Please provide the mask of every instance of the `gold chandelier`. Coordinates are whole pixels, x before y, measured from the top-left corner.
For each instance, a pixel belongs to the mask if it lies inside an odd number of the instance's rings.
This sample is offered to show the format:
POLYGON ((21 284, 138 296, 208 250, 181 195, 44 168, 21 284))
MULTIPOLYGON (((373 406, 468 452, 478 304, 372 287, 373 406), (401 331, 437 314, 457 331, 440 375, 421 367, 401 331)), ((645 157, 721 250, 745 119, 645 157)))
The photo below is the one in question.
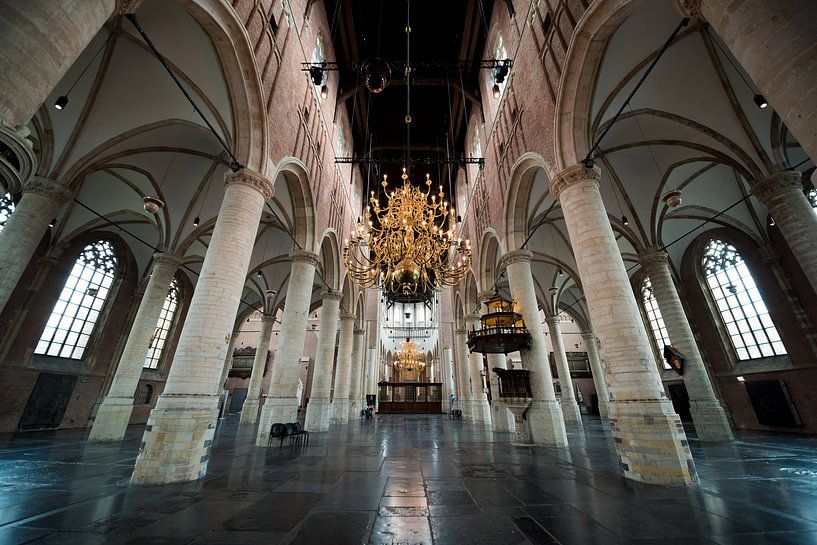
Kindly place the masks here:
POLYGON ((411 371, 417 368, 421 370, 425 368, 426 364, 423 354, 417 350, 417 345, 408 338, 406 341, 402 342, 396 354, 396 357, 393 366, 398 369, 404 369, 408 371, 411 371))
POLYGON ((402 188, 388 190, 388 180, 385 174, 382 184, 388 200, 384 208, 373 190, 370 196, 370 204, 366 209, 365 224, 360 218, 350 240, 345 241, 343 253, 344 262, 353 281, 364 288, 378 286, 388 294, 417 294, 458 284, 468 272, 471 262, 470 241, 459 238, 455 225, 455 211, 449 205, 441 186, 437 195, 432 194, 430 177, 426 175, 425 192, 409 183, 405 168, 403 168, 402 188))

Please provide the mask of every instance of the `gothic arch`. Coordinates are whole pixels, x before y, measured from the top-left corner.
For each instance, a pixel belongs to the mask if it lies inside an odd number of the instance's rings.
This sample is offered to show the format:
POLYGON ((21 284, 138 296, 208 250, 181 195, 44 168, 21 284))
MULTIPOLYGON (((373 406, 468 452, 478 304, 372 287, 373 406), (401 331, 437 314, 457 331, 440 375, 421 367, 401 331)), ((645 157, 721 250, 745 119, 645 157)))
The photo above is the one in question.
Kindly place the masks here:
POLYGON ((520 249, 528 235, 529 221, 528 213, 530 200, 533 190, 536 174, 541 170, 548 174, 547 164, 541 155, 531 152, 527 152, 519 157, 512 168, 511 178, 507 197, 506 195, 505 239, 507 251, 520 249))
POLYGON ((284 157, 275 168, 274 183, 276 188, 282 181, 287 189, 292 203, 293 215, 293 230, 291 234, 298 246, 302 249, 313 251, 315 247, 315 228, 314 201, 309 180, 307 169, 301 161, 293 157, 284 157))

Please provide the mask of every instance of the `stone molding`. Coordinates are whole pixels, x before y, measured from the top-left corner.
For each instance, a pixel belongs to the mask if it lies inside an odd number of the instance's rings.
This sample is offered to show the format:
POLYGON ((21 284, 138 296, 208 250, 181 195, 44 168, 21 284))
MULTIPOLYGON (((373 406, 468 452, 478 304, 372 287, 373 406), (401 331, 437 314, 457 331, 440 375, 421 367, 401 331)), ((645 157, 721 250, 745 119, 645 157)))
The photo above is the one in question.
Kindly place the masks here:
POLYGON ((362 335, 366 332, 365 331, 364 329, 358 329, 356 328, 353 332, 354 335, 362 335))
POLYGON ((466 335, 467 331, 465 328, 459 328, 455 329, 455 335, 466 335))
POLYGON ((355 315, 350 313, 344 313, 344 314, 340 316, 340 320, 345 321, 357 319, 355 315))
POLYGON ((320 270, 321 266, 321 261, 320 256, 313 252, 306 250, 294 250, 290 252, 289 257, 292 263, 301 262, 312 265, 316 270, 320 270))
POLYGON ((562 320, 561 319, 558 315, 554 315, 550 316, 547 316, 545 320, 546 324, 560 324, 562 320))
POLYGON ((693 17, 697 19, 703 19, 701 8, 701 0, 674 0, 674 5, 677 11, 684 17, 693 17))
POLYGON ((239 184, 251 187, 259 192, 263 196, 265 201, 270 199, 274 193, 274 188, 271 182, 260 174, 247 168, 243 168, 237 172, 229 172, 225 174, 225 185, 239 184))
POLYGON ((592 332, 581 332, 581 335, 582 339, 590 341, 595 339, 595 334, 592 332))
POLYGON ((654 249, 649 249, 639 254, 639 262, 649 276, 651 271, 668 266, 669 260, 669 256, 666 251, 654 249))
POLYGON ((600 183, 601 173, 597 167, 589 168, 583 165, 574 165, 563 170, 556 175, 551 182, 550 187, 550 193, 558 200, 562 192, 568 187, 580 182, 590 181, 600 183))
POLYGON ((51 179, 38 176, 34 176, 23 185, 23 193, 32 193, 37 194, 57 202, 61 205, 70 200, 73 196, 73 192, 62 184, 51 179))
POLYGON ((171 253, 158 252, 153 254, 152 261, 153 259, 153 269, 155 269, 159 266, 170 266, 177 270, 181 266, 183 259, 171 253))
POLYGON ((790 190, 795 189, 799 191, 803 191, 802 177, 799 171, 781 171, 753 184, 750 191, 765 204, 770 198, 780 193, 790 190))
POLYGON ((264 323, 275 323, 275 316, 270 314, 263 314, 260 320, 264 323))
POLYGON ((327 300, 325 299, 332 300, 341 301, 343 296, 342 292, 337 290, 327 289, 322 294, 322 299, 327 300))
POLYGON ((114 14, 121 15, 129 14, 133 13, 138 9, 142 2, 142 0, 117 0, 114 14))
POLYGON ((524 250, 514 250, 507 253, 500 259, 500 267, 506 267, 511 264, 519 262, 525 262, 529 264, 532 260, 533 254, 531 251, 522 249, 524 250))

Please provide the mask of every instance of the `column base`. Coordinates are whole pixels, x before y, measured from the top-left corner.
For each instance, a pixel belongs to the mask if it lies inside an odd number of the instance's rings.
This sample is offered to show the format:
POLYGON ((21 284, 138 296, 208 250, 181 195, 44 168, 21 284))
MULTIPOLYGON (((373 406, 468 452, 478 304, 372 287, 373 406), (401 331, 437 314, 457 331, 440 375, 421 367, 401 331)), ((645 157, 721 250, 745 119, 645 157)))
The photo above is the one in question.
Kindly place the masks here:
POLYGON ((91 441, 121 441, 124 437, 132 413, 133 405, 133 398, 117 397, 108 396, 98 408, 88 439, 91 441))
POLYGON ((295 396, 274 397, 268 396, 264 404, 259 420, 259 425, 256 440, 256 446, 266 447, 267 446, 272 425, 276 423, 292 423, 297 421, 298 411, 298 402, 295 396))
POLYGON ((477 400, 473 401, 473 411, 475 423, 490 427, 492 426, 491 409, 487 399, 477 400))
POLYGON ((564 447, 568 445, 563 415, 559 402, 555 400, 534 400, 531 405, 526 415, 532 443, 540 445, 559 447, 564 447))
POLYGON ((314 432, 321 432, 328 431, 330 419, 331 404, 329 398, 311 398, 307 407, 306 417, 304 427, 307 431, 314 432))
POLYGON ((239 424, 242 425, 254 425, 258 420, 260 404, 260 400, 256 398, 252 399, 248 397, 245 400, 242 407, 239 424))
POLYGON ((363 401, 356 399, 349 399, 347 422, 352 422, 352 421, 360 419, 360 412, 363 408, 363 401))
POLYGON ((686 486, 698 483, 697 473, 680 419, 673 409, 670 400, 635 400, 633 401, 611 401, 608 406, 610 422, 621 468, 625 477, 640 482, 670 486, 686 486))
POLYGON ((607 404, 607 403, 603 404, 599 404, 598 406, 599 414, 602 420, 606 422, 608 420, 609 416, 609 410, 607 404))
POLYGON ((532 402, 532 398, 505 398, 505 405, 508 411, 513 417, 513 424, 511 429, 514 434, 511 444, 514 446, 534 446, 530 434, 529 428, 526 424, 525 414, 528 410, 532 402))
POLYGON ((503 402, 493 399, 491 403, 491 410, 492 428, 494 432, 503 433, 513 432, 513 416, 507 407, 503 402))
POLYGON ((690 409, 695 429, 700 440, 706 442, 725 442, 732 441, 734 438, 730 423, 725 411, 720 403, 716 398, 709 400, 690 400, 690 409))
POLYGON ((562 411, 565 424, 583 426, 580 409, 575 399, 563 399, 559 401, 562 411))
POLYGON ((142 447, 137 458, 131 480, 132 484, 164 484, 197 480, 205 475, 215 428, 214 416, 217 410, 219 397, 209 395, 170 395, 164 394, 159 397, 156 407, 151 412, 143 438, 142 447))
POLYGON ((348 423, 350 402, 348 398, 336 398, 332 401, 330 413, 330 424, 335 425, 340 425, 348 423))

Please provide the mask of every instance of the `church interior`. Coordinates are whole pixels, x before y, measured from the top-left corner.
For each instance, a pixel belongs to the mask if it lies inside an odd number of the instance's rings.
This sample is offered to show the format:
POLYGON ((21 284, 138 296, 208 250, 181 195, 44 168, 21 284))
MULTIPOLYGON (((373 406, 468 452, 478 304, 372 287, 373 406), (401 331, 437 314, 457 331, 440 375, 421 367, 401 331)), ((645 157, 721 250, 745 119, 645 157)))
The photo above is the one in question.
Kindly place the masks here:
POLYGON ((817 3, 807 0, 0 0, 0 544, 368 544, 372 545, 817 544, 817 3))

